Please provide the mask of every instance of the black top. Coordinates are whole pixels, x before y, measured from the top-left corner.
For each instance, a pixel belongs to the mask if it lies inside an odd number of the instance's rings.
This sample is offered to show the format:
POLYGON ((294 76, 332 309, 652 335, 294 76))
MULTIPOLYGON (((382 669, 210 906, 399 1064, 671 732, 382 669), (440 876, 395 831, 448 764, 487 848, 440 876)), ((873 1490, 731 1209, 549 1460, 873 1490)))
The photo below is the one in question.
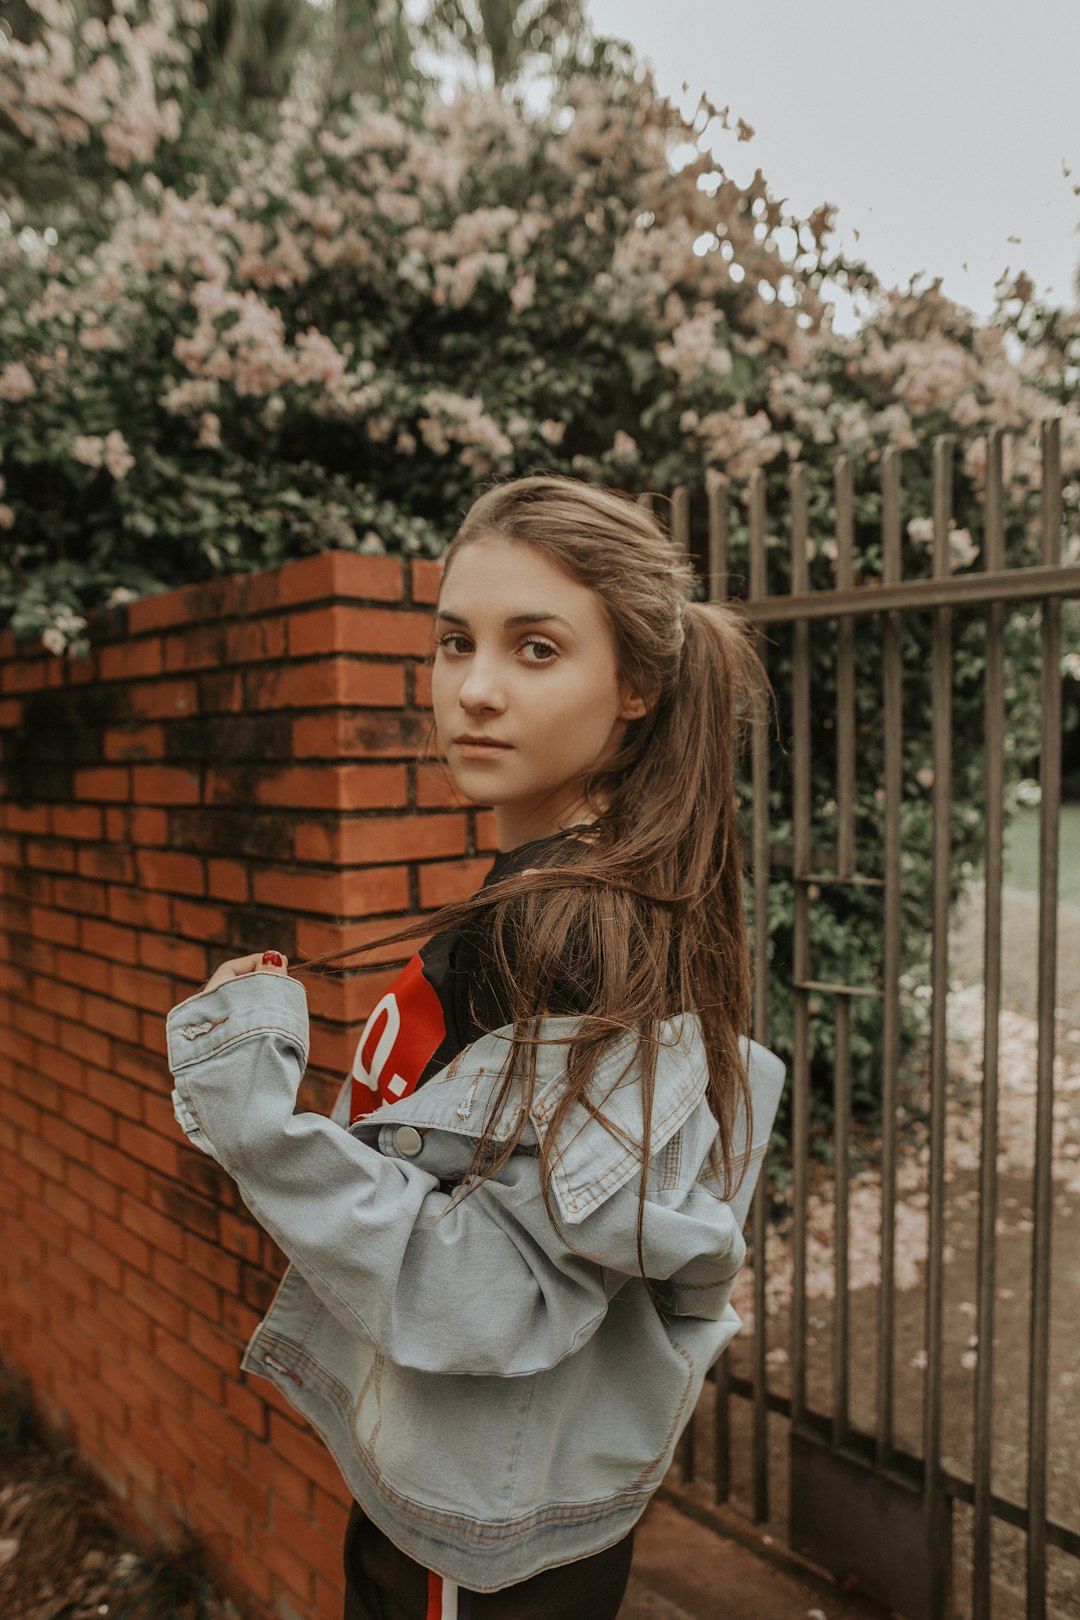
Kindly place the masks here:
MULTIPOLYGON (((466 929, 438 932, 412 957, 370 1014, 358 1043, 353 1062, 350 1124, 385 1102, 392 1102, 411 1093, 486 1031, 510 1023, 506 986, 495 978, 477 926, 473 924, 466 929), (477 1002, 475 1022, 469 1011, 470 988, 477 1002)), ((578 828, 569 828, 497 853, 481 888, 530 865, 537 851, 558 843, 578 828)), ((569 977, 559 985, 551 1012, 581 1012, 587 1010, 579 980, 569 977)))

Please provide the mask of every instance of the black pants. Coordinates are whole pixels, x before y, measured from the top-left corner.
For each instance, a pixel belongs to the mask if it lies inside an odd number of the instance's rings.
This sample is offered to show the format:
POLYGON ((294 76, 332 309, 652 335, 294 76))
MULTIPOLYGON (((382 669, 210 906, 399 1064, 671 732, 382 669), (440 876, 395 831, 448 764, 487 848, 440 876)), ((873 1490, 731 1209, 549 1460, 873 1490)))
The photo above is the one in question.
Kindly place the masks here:
POLYGON ((452 1583, 443 1583, 403 1552, 369 1520, 354 1501, 346 1531, 344 1549, 346 1585, 344 1620, 444 1620, 518 1620, 615 1620, 629 1580, 634 1529, 617 1543, 591 1556, 549 1569, 497 1592, 475 1593, 457 1587, 456 1602, 452 1583))

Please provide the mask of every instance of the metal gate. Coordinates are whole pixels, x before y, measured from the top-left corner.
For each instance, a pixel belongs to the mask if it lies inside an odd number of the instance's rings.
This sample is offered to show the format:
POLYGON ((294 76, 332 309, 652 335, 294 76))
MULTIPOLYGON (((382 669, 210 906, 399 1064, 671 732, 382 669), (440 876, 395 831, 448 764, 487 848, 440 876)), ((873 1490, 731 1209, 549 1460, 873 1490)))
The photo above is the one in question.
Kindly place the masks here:
MULTIPOLYGON (((1080 1466, 1073 1464, 1065 1512, 1048 1506, 1048 1422, 1080 1406, 1080 1358, 1050 1387, 1052 1181, 1061 755, 1061 613, 1063 600, 1080 595, 1080 565, 1061 562, 1060 426, 1057 419, 1041 424, 1041 559, 1022 567, 1006 567, 1001 429, 988 435, 982 572, 951 573, 952 440, 935 440, 930 576, 904 579, 901 568, 901 452, 890 448, 881 459, 881 577, 855 583, 853 467, 846 457, 835 466, 835 576, 833 589, 809 589, 808 469, 797 465, 790 476, 790 593, 769 594, 764 474, 755 473, 749 491, 749 614, 767 663, 770 637, 790 635, 791 839, 778 846, 769 818, 769 776, 777 751, 762 730, 752 751, 755 1037, 770 1045, 770 1005, 791 997, 789 1076, 792 1111, 790 1293, 781 1337, 770 1342, 766 1287, 767 1188, 759 1183, 751 1217, 754 1332, 715 1368, 664 1492, 683 1507, 731 1528, 734 1494, 745 1516, 769 1528, 783 1524, 789 1546, 913 1620, 953 1615, 1080 1615, 1080 1466), (1021 1287, 1003 1288, 999 1277, 1003 818, 1008 615, 1037 608, 1041 657, 1040 840, 1037 930, 1037 1044, 1029 1215, 1021 1287), (960 1361, 972 1375, 957 1396, 945 1333, 948 1040, 954 614, 974 606, 984 626, 983 704, 985 853, 983 961, 985 1012, 975 1064, 978 1121, 966 1198, 972 1301, 963 1301, 971 1331, 960 1361), (901 1060, 903 900, 901 814, 904 793, 902 628, 907 615, 925 616, 930 650, 932 777, 932 936, 929 965, 921 1290, 897 1285, 898 1169, 908 1177, 898 1117, 901 1060), (852 1006, 868 996, 880 1014, 880 1278, 872 1310, 850 1285, 851 1197, 852 1006), (833 1301, 812 1312, 807 1289, 810 1152, 810 1020, 830 1007, 835 1021, 833 1301), (856 826, 855 635, 859 625, 876 627, 884 718, 883 859, 877 876, 861 871, 856 826), (880 889, 881 953, 872 982, 830 982, 815 975, 813 911, 828 887, 880 889), (811 637, 823 633, 834 648, 835 840, 826 851, 811 847, 811 637), (766 922, 770 881, 781 871, 792 888, 791 964, 767 961, 766 922), (822 1377, 810 1352, 827 1341, 829 1375, 822 1377), (909 1364, 897 1360, 900 1339, 909 1353, 913 1332, 922 1340, 909 1364), (787 1495, 787 1517, 778 1521, 777 1498, 787 1495), (922 1358, 917 1392, 909 1372, 922 1358)), ((710 598, 727 597, 726 497, 718 490, 709 498, 707 566, 710 598)), ((681 489, 672 497, 675 536, 690 550, 689 494, 681 489)))

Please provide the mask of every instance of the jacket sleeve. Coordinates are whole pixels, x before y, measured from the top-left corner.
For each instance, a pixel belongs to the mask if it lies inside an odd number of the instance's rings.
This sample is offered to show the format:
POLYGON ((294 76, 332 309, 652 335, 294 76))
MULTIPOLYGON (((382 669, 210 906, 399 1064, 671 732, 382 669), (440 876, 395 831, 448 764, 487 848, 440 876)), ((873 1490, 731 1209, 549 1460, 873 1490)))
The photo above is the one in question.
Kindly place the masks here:
MULTIPOLYGON (((521 1376, 547 1369, 575 1351, 599 1327, 611 1297, 638 1268, 635 1236, 639 1179, 634 1179, 573 1228, 574 1252, 543 1209, 536 1159, 523 1153, 455 1205, 433 1175, 411 1162, 385 1156, 322 1115, 293 1112, 308 1053, 306 994, 297 979, 257 972, 193 996, 168 1013, 167 1038, 177 1118, 196 1144, 212 1154, 235 1182, 247 1207, 347 1330, 360 1333, 400 1365, 431 1372, 521 1376)), ((668 1192, 646 1201, 643 1230, 645 1273, 656 1280, 708 1273, 710 1287, 726 1297, 745 1252, 741 1231, 729 1207, 695 1184, 676 1205, 668 1192)))

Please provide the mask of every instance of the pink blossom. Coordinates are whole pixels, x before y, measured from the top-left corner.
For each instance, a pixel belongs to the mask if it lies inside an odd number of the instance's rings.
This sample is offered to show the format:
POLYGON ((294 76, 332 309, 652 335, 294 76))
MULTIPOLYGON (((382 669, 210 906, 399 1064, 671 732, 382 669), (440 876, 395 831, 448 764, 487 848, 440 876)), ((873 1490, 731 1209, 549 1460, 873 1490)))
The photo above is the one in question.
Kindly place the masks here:
POLYGON ((5 365, 0 372, 0 399, 10 403, 18 403, 35 392, 36 385, 27 367, 20 361, 12 361, 5 365))
POLYGON ((105 442, 101 437, 79 435, 74 437, 69 452, 74 460, 93 468, 100 468, 103 463, 105 450, 105 442))
POLYGON ((135 463, 135 458, 131 453, 121 432, 115 428, 105 438, 104 463, 111 476, 117 481, 123 480, 135 463))

